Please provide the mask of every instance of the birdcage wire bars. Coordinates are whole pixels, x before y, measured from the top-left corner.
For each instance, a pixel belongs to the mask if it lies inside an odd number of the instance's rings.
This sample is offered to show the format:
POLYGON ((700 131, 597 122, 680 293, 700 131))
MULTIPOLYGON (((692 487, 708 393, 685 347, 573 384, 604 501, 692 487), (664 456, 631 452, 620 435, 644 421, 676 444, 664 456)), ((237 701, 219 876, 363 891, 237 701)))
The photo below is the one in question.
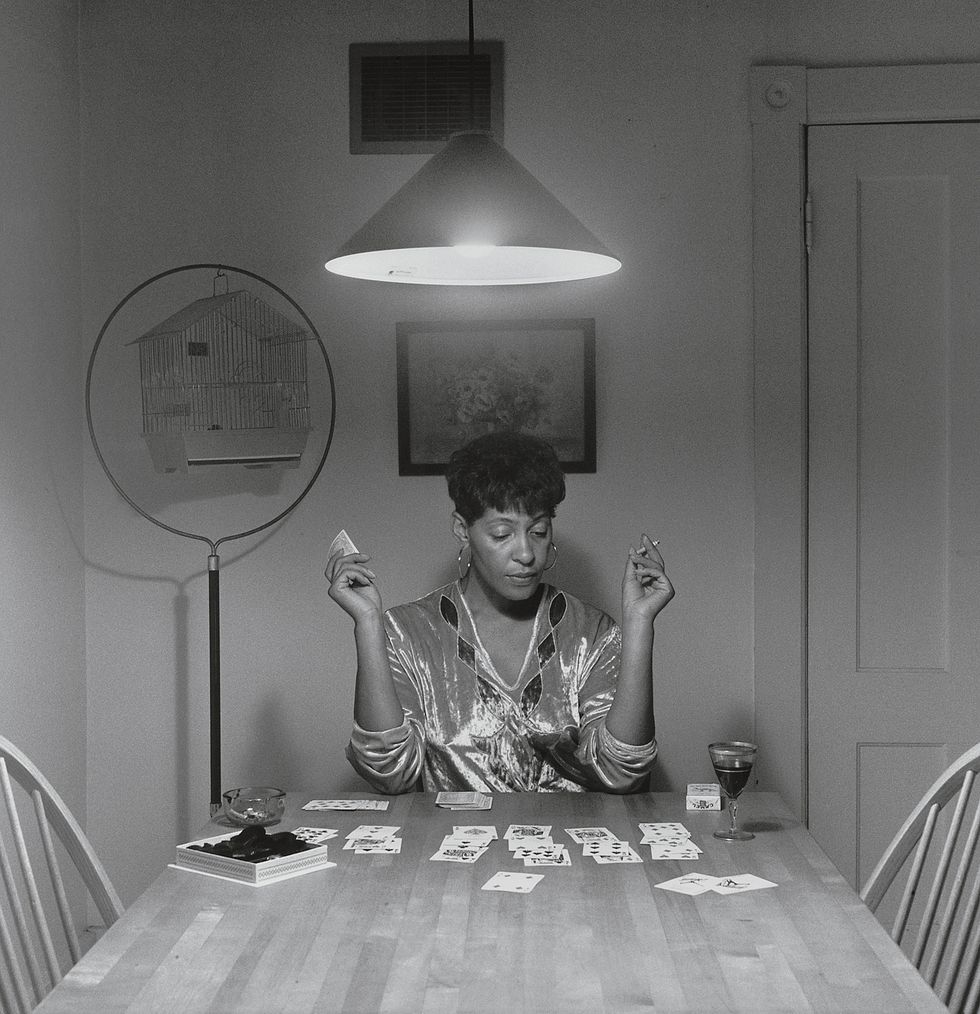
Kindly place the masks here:
POLYGON ((186 471, 189 465, 222 464, 268 465, 274 463, 296 465, 302 453, 311 424, 307 371, 307 331, 245 289, 197 300, 131 342, 139 347, 142 396, 143 434, 158 472, 186 471))

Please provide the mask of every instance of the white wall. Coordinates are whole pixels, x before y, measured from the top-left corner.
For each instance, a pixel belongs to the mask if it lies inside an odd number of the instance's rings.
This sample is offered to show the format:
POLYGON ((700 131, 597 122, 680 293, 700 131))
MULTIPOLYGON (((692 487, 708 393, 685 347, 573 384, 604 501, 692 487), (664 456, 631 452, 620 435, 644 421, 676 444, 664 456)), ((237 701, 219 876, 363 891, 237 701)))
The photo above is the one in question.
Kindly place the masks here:
MULTIPOLYGON (((596 317, 598 358, 598 472, 572 476, 556 527, 562 555, 557 577, 571 590, 618 614, 618 585, 625 549, 644 529, 660 539, 679 596, 658 623, 656 657, 659 764, 654 787, 677 787, 709 775, 705 746, 714 737, 753 734, 753 556, 750 139, 747 104, 748 68, 755 63, 919 62, 979 58, 980 32, 971 3, 947 3, 927 16, 917 1, 848 3, 733 0, 524 4, 513 0, 477 5, 478 34, 506 43, 506 145, 625 261, 621 273, 599 281, 514 291, 424 291, 338 279, 320 265, 424 160, 409 156, 350 156, 347 149, 347 45, 353 41, 464 37, 465 14, 456 0, 411 3, 302 0, 155 2, 100 0, 82 5, 80 49, 83 139, 83 315, 86 355, 109 312, 132 288, 159 271, 197 261, 232 263, 271 278, 302 305, 326 342, 338 383, 338 431, 322 477, 310 495, 280 529, 222 553, 225 786, 262 780, 324 796, 359 785, 345 761, 354 660, 348 621, 326 597, 323 549, 342 525, 373 558, 389 603, 416 597, 450 574, 455 554, 443 481, 397 475, 394 330, 397 321, 452 318, 596 317)), ((168 857, 174 840, 191 833, 208 817, 206 549, 161 531, 135 514, 112 490, 89 448, 85 457, 90 829, 125 900, 131 899, 168 857)))
POLYGON ((29 0, 1 0, 0 5, 0 265, 0 581, 0 734, 12 740, 39 764, 81 820, 85 814, 85 705, 82 483, 78 241, 78 163, 77 4, 72 1, 37 4, 29 0))

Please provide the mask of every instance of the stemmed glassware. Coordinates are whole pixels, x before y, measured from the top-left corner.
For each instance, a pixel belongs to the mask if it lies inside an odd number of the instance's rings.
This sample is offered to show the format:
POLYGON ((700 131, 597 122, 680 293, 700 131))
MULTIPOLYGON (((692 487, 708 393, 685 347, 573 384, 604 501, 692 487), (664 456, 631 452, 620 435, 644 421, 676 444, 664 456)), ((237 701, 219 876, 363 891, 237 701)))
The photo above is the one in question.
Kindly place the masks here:
POLYGON ((730 825, 728 829, 715 831, 714 836, 720 839, 733 841, 753 839, 755 835, 736 826, 737 800, 748 780, 757 754, 756 744, 739 741, 730 742, 717 742, 709 745, 709 753, 717 778, 727 798, 730 818, 730 825))

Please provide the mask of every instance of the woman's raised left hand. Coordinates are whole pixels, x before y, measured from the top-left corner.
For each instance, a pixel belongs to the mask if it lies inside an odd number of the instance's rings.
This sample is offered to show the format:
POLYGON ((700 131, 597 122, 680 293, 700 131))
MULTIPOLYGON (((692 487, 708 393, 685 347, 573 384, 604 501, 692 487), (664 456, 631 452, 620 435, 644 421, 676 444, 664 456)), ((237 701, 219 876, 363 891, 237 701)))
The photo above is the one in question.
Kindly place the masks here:
POLYGON ((656 543, 643 533, 639 549, 631 546, 622 584, 622 599, 623 621, 636 620, 652 624, 656 616, 674 596, 675 591, 665 572, 664 561, 656 543))

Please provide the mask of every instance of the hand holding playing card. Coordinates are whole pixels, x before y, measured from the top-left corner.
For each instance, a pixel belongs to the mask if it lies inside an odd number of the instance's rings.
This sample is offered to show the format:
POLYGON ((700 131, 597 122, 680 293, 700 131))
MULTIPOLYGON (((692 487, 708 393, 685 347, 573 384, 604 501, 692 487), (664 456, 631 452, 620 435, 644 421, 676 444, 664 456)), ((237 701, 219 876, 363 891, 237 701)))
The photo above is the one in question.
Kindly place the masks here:
POLYGON ((356 621, 382 610, 381 596, 375 584, 376 574, 365 565, 370 557, 359 552, 345 530, 341 530, 332 542, 328 550, 328 561, 324 576, 330 581, 329 596, 356 621))

